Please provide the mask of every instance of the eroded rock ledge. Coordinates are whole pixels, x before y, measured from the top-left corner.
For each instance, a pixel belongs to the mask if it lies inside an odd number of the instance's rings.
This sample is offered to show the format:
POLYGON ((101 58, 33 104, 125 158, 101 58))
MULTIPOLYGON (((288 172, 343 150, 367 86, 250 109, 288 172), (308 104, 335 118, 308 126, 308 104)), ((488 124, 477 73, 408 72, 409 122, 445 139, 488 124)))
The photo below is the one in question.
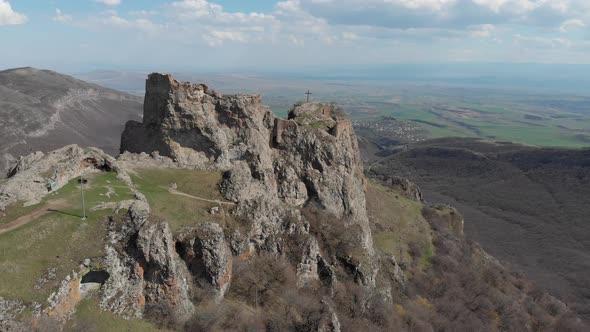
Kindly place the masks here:
POLYGON ((297 233, 304 234, 310 239, 302 241, 304 248, 299 255, 300 275, 317 275, 318 243, 309 233, 309 221, 299 213, 301 208, 313 206, 334 217, 321 221, 347 229, 351 240, 355 242, 355 250, 348 250, 328 259, 334 264, 344 264, 359 282, 367 286, 374 285, 378 266, 365 206, 365 179, 356 139, 350 120, 332 104, 308 103, 294 106, 287 119, 279 119, 264 105, 259 95, 224 95, 210 90, 203 84, 179 83, 171 75, 151 74, 147 80, 143 123, 129 121, 122 136, 121 152, 157 154, 173 159, 179 167, 221 170, 226 174, 221 190, 226 198, 238 203, 235 213, 251 222, 250 230, 244 235, 253 249, 274 252, 284 252, 284 237, 297 233))

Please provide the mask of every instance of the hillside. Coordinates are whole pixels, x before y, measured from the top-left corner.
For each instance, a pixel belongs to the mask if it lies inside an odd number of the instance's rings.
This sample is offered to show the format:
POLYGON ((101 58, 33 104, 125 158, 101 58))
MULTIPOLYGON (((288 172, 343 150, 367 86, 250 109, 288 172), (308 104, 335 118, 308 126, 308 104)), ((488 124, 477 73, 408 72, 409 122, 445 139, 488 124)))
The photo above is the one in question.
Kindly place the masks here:
POLYGON ((451 204, 460 209, 468 222, 465 227, 467 236, 481 243, 484 249, 510 266, 573 305, 577 311, 590 319, 590 279, 587 273, 590 269, 590 225, 587 217, 590 213, 587 200, 590 195, 590 150, 547 149, 495 141, 450 138, 427 141, 411 145, 407 151, 391 151, 392 156, 379 158, 369 172, 374 176, 393 174, 409 178, 420 186, 427 201, 451 204))
POLYGON ((35 153, 21 159, 9 178, 0 182, 0 249, 3 253, 0 262, 0 330, 174 330, 197 331, 255 330, 276 331, 534 331, 555 330, 584 331, 585 325, 569 307, 522 277, 516 276, 474 243, 463 237, 464 218, 457 209, 444 205, 430 205, 421 200, 418 188, 402 178, 383 176, 372 181, 366 178, 351 120, 333 104, 311 103, 296 104, 285 119, 276 117, 257 95, 226 95, 209 89, 206 85, 177 82, 171 75, 153 74, 147 79, 143 122, 128 121, 121 139, 121 155, 116 159, 99 150, 68 146, 47 154, 35 153), (89 219, 81 221, 79 176, 84 175, 88 182, 84 184, 89 210, 89 219), (54 186, 48 192, 47 179, 53 175, 54 186))
POLYGON ((119 144, 119 136, 126 121, 141 118, 142 98, 105 88, 50 71, 31 68, 19 68, 0 71, 0 172, 5 173, 10 163, 14 162, 19 156, 26 155, 34 151, 50 151, 69 144, 78 144, 86 146, 96 146, 110 153, 116 154, 119 144))

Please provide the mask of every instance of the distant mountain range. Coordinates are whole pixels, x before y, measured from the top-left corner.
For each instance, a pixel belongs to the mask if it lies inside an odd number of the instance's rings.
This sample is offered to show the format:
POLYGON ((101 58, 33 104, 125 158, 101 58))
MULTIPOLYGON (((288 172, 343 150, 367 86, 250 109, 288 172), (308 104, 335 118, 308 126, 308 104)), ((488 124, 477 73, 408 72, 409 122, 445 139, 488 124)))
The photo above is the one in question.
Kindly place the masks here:
POLYGON ((113 154, 118 153, 120 135, 127 120, 141 120, 143 98, 106 88, 51 71, 27 67, 0 71, 0 171, 5 172, 11 163, 20 156, 35 151, 50 151, 68 144, 79 144, 83 146, 95 146, 113 154))

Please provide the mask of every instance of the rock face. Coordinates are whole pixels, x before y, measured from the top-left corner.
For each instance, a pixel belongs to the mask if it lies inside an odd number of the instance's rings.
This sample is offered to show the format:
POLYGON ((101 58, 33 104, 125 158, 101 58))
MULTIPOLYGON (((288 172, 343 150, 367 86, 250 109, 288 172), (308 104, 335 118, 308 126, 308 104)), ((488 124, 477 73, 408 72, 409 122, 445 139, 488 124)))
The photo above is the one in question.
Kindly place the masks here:
POLYGON ((400 177, 396 176, 383 175, 375 178, 379 181, 384 185, 391 187, 398 190, 407 198, 413 200, 417 202, 424 202, 423 195, 419 187, 414 183, 405 178, 400 177))
MULTIPOLYGON (((298 213, 300 208, 317 206, 333 217, 324 221, 346 229, 358 246, 353 252, 341 252, 335 260, 344 261, 363 285, 374 285, 377 263, 365 205, 365 181, 356 139, 350 121, 333 105, 314 103, 298 105, 291 111, 287 120, 275 117, 258 95, 224 95, 211 91, 203 84, 180 83, 169 75, 151 74, 147 80, 143 123, 129 121, 122 136, 121 152, 150 153, 157 151, 160 155, 171 158, 181 167, 214 169, 226 172, 222 190, 226 198, 239 203, 236 212, 251 221, 251 229, 247 235, 256 248, 274 252, 284 252, 282 236, 309 233, 309 222, 298 213)), ((313 249, 313 241, 304 241, 306 248, 301 250, 301 261, 307 261, 303 252, 320 252, 313 249)), ((310 261, 317 261, 317 257, 312 257, 310 261)))
POLYGON ((193 232, 186 233, 181 236, 177 245, 177 250, 182 258, 187 264, 189 270, 196 280, 204 286, 212 285, 217 293, 217 300, 222 299, 230 284, 232 273, 232 267, 233 259, 231 251, 225 240, 223 230, 218 224, 212 223, 205 223, 196 228, 193 232))
POLYGON ((104 283, 101 307, 128 318, 141 318, 144 314, 152 311, 169 315, 174 314, 178 320, 186 320, 193 311, 193 305, 189 298, 189 281, 185 278, 188 274, 184 265, 176 253, 174 239, 167 223, 154 221, 149 217, 150 209, 147 202, 137 199, 129 208, 127 216, 122 222, 117 222, 114 218, 111 224, 110 239, 111 244, 106 248, 107 254, 105 261, 106 270, 111 277, 104 283))
POLYGON ((47 154, 36 152, 28 156, 20 158, 16 164, 9 172, 9 179, 4 185, 0 185, 0 210, 17 202, 24 202, 24 205, 32 205, 36 204, 51 191, 58 190, 70 181, 84 173, 102 170, 116 171, 121 180, 130 183, 129 175, 119 167, 115 159, 98 149, 91 148, 86 150, 76 145, 70 145, 47 154), (51 182, 55 183, 51 189, 51 182))

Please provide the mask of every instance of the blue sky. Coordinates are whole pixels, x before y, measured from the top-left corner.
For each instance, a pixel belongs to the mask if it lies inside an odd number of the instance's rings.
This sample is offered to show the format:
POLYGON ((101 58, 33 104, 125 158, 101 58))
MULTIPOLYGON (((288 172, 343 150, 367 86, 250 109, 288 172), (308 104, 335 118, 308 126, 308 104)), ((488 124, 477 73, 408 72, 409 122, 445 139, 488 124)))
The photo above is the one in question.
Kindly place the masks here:
POLYGON ((281 1, 259 0, 41 0, 0 0, 0 34, 1 46, 0 67, 33 66, 71 72, 100 69, 183 70, 242 70, 268 68, 303 68, 307 66, 334 66, 409 63, 484 62, 547 63, 590 63, 590 1, 586 0, 289 0, 281 1))

